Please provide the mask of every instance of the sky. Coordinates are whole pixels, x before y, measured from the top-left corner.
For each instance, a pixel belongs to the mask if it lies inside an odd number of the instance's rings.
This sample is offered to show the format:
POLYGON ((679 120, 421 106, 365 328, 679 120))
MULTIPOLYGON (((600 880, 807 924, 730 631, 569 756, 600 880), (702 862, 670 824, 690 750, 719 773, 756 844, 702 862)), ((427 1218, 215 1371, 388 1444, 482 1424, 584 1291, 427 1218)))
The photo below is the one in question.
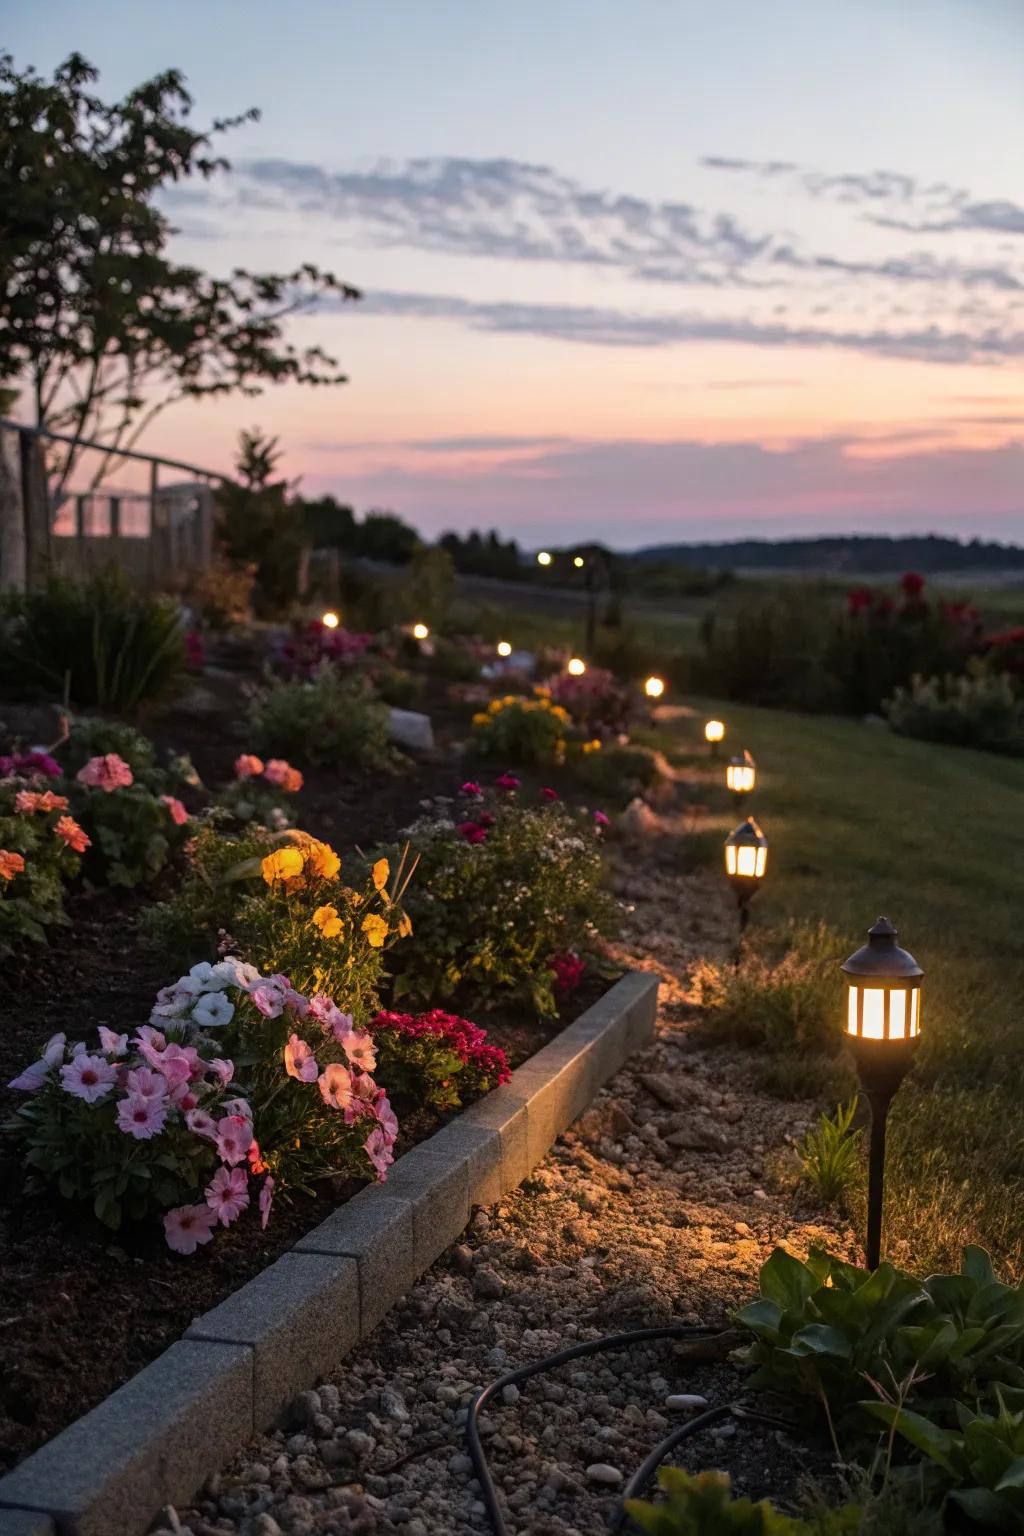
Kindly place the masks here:
POLYGON ((281 438, 284 470, 305 492, 398 511, 427 534, 494 526, 528 546, 597 538, 614 546, 839 532, 935 532, 1024 542, 1024 2, 1010 0, 544 0, 182 0, 129 12, 120 0, 0 0, 4 42, 17 61, 47 71, 74 49, 100 67, 103 94, 115 94, 172 65, 187 74, 199 123, 259 106, 261 119, 224 136, 231 172, 173 189, 163 203, 176 228, 173 253, 222 276, 234 266, 280 271, 311 260, 361 289, 359 303, 324 307, 292 324, 292 340, 322 344, 350 376, 338 389, 274 388, 261 398, 176 407, 157 420, 141 447, 226 471, 240 428, 257 425, 281 438))

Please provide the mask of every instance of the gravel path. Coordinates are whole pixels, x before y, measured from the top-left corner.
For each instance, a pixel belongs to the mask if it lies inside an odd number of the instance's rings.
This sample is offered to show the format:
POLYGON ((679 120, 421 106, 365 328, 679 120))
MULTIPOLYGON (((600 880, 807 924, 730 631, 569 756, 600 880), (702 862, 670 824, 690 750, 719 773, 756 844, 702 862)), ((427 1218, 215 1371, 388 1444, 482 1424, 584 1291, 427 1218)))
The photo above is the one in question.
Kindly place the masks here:
MULTIPOLYGON (((802 1253, 814 1241, 851 1254, 849 1234, 804 1208, 771 1172, 813 1110, 758 1093, 756 1055, 700 1047, 691 1036, 698 1013, 687 989, 687 968, 698 958, 722 958, 733 944, 733 908, 717 879, 672 872, 670 841, 655 839, 635 855, 620 844, 615 857, 617 894, 632 907, 621 957, 659 974, 662 982, 658 1040, 624 1069, 519 1190, 496 1207, 476 1210, 467 1232, 325 1385, 296 1399, 290 1428, 262 1437, 205 1487, 194 1509, 165 1511, 159 1527, 200 1536, 315 1536, 354 1533, 413 1536, 489 1529, 463 1438, 466 1404, 481 1386, 515 1366, 604 1333, 665 1322, 718 1322, 755 1287, 757 1268, 779 1241, 802 1253)), ((608 1530, 619 1486, 686 1407, 670 1401, 680 1392, 728 1402, 740 1385, 734 1367, 705 1348, 660 1343, 576 1362, 516 1389, 485 1414, 481 1425, 495 1477, 506 1498, 510 1529, 533 1536, 588 1536, 608 1530)), ((801 1452, 780 1434, 747 1431, 729 1422, 693 1442, 691 1465, 727 1465, 740 1489, 753 1495, 793 1491, 801 1452)))

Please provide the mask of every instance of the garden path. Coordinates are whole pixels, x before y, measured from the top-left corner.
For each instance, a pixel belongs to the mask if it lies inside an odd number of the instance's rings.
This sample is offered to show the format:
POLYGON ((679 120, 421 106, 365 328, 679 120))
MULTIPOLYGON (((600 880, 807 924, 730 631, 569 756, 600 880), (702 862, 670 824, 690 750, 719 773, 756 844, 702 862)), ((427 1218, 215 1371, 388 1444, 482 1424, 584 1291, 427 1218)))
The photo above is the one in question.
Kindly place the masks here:
MULTIPOLYGON (((803 1204, 785 1175, 786 1156, 813 1114, 812 1104, 784 1102, 758 1091, 756 1054, 709 1046, 693 1033, 700 1016, 689 976, 696 962, 725 962, 734 944, 734 912, 720 880, 676 868, 673 818, 665 817, 653 838, 612 848, 616 892, 629 908, 618 958, 660 975, 658 1038, 623 1069, 520 1189, 493 1208, 476 1210, 468 1230, 324 1386, 297 1399, 291 1428, 258 1439, 208 1484, 193 1509, 165 1512, 164 1526, 202 1536, 430 1535, 488 1530, 462 1431, 467 1403, 481 1386, 509 1369, 601 1333, 674 1321, 718 1323, 756 1288, 757 1269, 778 1242, 802 1254, 815 1241, 853 1257, 850 1234, 803 1204)), ((661 1343, 577 1362, 516 1389, 483 1416, 482 1429, 497 1484, 506 1496, 510 1529, 533 1536, 589 1536, 609 1529, 618 1485, 671 1426, 673 1393, 696 1393, 727 1402, 740 1386, 737 1370, 723 1358, 682 1358, 686 1346, 661 1343)), ((780 1435, 745 1431, 728 1422, 692 1444, 692 1464, 729 1466, 738 1490, 753 1494, 791 1493, 799 1475, 798 1450, 780 1435)))

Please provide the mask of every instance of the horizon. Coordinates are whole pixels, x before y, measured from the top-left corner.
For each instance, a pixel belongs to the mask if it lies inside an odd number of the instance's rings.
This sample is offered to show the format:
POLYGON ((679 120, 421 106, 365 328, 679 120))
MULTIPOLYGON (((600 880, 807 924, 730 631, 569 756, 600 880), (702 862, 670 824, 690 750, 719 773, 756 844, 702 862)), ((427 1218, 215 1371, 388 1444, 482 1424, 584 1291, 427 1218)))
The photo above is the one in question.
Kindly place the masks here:
POLYGON ((8 18, 7 48, 45 74, 74 50, 100 69, 99 93, 108 98, 171 66, 186 74, 198 124, 258 105, 263 117, 217 140, 233 171, 167 189, 175 256, 219 274, 238 264, 266 271, 315 261, 364 291, 362 301, 293 321, 291 339, 321 342, 351 377, 340 389, 273 388, 262 397, 172 408, 139 446, 226 472, 241 428, 257 425, 282 440, 282 472, 308 495, 393 510, 428 536, 492 527, 526 547, 597 540, 614 547, 877 535, 1024 541, 1024 200, 1017 153, 1024 116, 1018 79, 1024 15, 1010 0, 912 0, 896 15, 879 0, 826 18, 810 0, 786 0, 768 15, 751 0, 728 0, 710 17, 699 4, 578 0, 506 10, 451 0, 430 7, 295 0, 285 29, 269 0, 252 0, 239 30, 237 7, 191 0, 129 32, 112 0, 56 0, 44 10, 8 18))

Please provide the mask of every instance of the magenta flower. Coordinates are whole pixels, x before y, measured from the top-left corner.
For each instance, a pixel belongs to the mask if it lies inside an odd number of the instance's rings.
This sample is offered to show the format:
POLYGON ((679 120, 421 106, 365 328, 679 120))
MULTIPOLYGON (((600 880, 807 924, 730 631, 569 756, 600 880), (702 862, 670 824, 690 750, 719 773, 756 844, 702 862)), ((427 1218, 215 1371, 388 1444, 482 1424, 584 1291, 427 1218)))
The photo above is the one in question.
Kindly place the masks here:
POLYGON ((378 1124, 370 1133, 363 1146, 380 1182, 386 1181, 387 1170, 394 1161, 391 1141, 383 1129, 378 1124))
POLYGON ((253 1121, 253 1112, 248 1101, 243 1098, 236 1098, 225 1102, 222 1107, 225 1114, 244 1117, 251 1125, 253 1121))
POLYGON ((170 1100, 179 1111, 186 1113, 198 1106, 198 1097, 192 1090, 188 1082, 174 1085, 170 1092, 170 1100))
POLYGON ((243 1161, 253 1140, 252 1124, 242 1116, 231 1115, 223 1117, 216 1125, 215 1142, 219 1156, 229 1165, 233 1166, 243 1161))
POLYGON ((117 1069, 102 1057, 83 1053, 73 1057, 71 1062, 60 1068, 60 1074, 65 1091, 89 1103, 93 1103, 108 1093, 117 1081, 117 1069))
POLYGON ((205 1070, 214 1074, 218 1080, 220 1087, 225 1088, 229 1085, 234 1076, 234 1063, 228 1059, 218 1058, 213 1058, 205 1062, 205 1070))
POLYGON ((460 793, 467 795, 478 796, 482 794, 482 790, 480 784, 474 781, 468 781, 461 784, 460 793))
POLYGON ((205 1191, 208 1205, 222 1225, 228 1226, 249 1206, 248 1174, 241 1168, 219 1168, 205 1191))
POLYGON ((318 1080, 320 1091, 325 1104, 333 1108, 346 1109, 352 1105, 354 1100, 352 1075, 341 1063, 328 1063, 318 1080))
POLYGON ((167 1100, 144 1097, 141 1093, 131 1092, 117 1106, 117 1124, 119 1129, 137 1139, 150 1139, 163 1129, 167 1115, 167 1100))
POLYGON ((280 989, 271 983, 266 981, 253 987, 250 994, 257 1009, 267 1018, 276 1018, 280 1016, 284 1007, 284 999, 280 989))
POLYGON ((387 1094, 381 1092, 375 1102, 373 1108, 373 1114, 382 1130, 393 1140, 397 1137, 399 1129, 397 1117, 388 1099, 387 1094))
POLYGON ((551 802, 558 801, 560 797, 559 793, 554 789, 550 787, 543 787, 540 791, 541 797, 551 802))
POLYGON ((168 1082, 162 1073, 154 1071, 147 1067, 141 1067, 128 1072, 126 1083, 129 1093, 148 1100, 159 1100, 167 1096, 168 1082))
POLYGON ((284 1047, 284 1063, 287 1074, 300 1081, 308 1083, 318 1079, 319 1067, 312 1050, 308 1044, 293 1033, 284 1047))
POLYGON ((593 813, 593 819, 596 825, 603 828, 611 825, 610 818, 602 810, 598 810, 593 813))
POLYGON ((9 775, 24 778, 29 778, 37 774, 47 777, 56 778, 61 776, 62 771, 59 765, 51 755, 42 750, 31 750, 27 752, 0 756, 0 779, 9 775))
POLYGON ((259 1199, 259 1207, 261 1218, 261 1229, 265 1230, 268 1224, 271 1212, 275 1182, 272 1176, 268 1175, 264 1180, 260 1190, 259 1199))
POLYGON ((210 1241, 216 1221, 216 1215, 207 1204, 184 1206, 168 1211, 163 1218, 166 1240, 171 1250, 186 1255, 194 1253, 197 1247, 210 1241))
POLYGON ((520 785, 520 779, 509 771, 506 771, 495 778, 494 783, 497 788, 504 791, 511 791, 517 789, 520 785))
POLYGON ((180 799, 169 795, 161 795, 159 798, 166 807, 173 823, 177 826, 185 825, 189 819, 189 813, 180 799))
POLYGON ((77 780, 88 787, 98 789, 109 794, 118 788, 131 786, 134 777, 130 767, 116 752, 91 758, 77 773, 77 780))
POLYGON ((465 821, 457 825, 456 830, 465 841, 473 845, 481 843, 487 839, 487 829, 474 821, 465 821))

